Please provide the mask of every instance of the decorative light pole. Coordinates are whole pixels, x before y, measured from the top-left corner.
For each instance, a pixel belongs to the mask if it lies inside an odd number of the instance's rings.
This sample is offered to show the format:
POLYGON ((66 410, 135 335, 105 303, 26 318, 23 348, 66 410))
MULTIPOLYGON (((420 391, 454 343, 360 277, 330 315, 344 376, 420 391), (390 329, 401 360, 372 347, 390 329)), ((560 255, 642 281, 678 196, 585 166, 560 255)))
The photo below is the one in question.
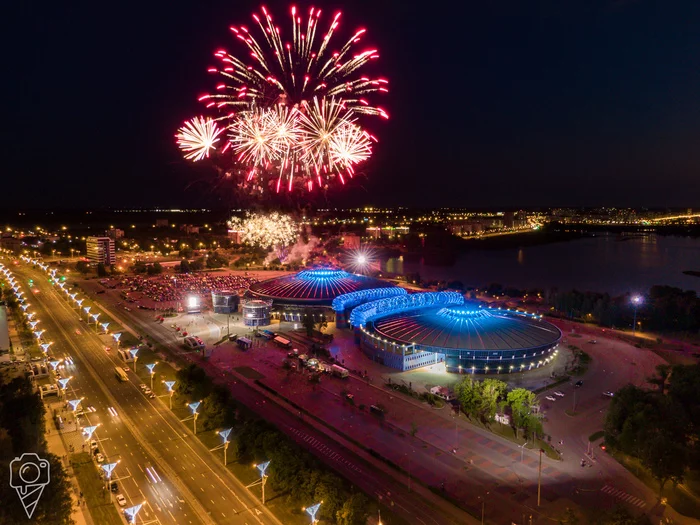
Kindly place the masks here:
POLYGON ((138 357, 137 355, 138 353, 138 348, 133 348, 129 350, 129 352, 133 360, 133 371, 136 372, 136 365, 138 357))
POLYGON ((65 391, 68 383, 72 377, 71 375, 71 377, 59 379, 59 383, 61 388, 60 390, 62 394, 62 396, 65 395, 65 391))
POLYGON ((55 372, 57 367, 61 362, 61 360, 53 360, 48 363, 51 365, 53 371, 55 372))
POLYGON ((170 399, 170 409, 172 409, 172 399, 174 392, 174 391, 173 387, 176 382, 177 381, 163 381, 163 382, 168 390, 168 394, 170 399))
POLYGON ((86 313, 86 317, 89 325, 89 319, 91 307, 89 306, 85 307, 83 309, 86 313))
MULTIPOLYGON (((114 463, 104 464, 100 467, 104 470, 105 474, 106 487, 109 489, 109 484, 113 470, 114 470, 119 462, 120 461, 118 461, 114 463)), ((110 498, 111 500, 111 495, 110 498)))
POLYGON ((96 332, 97 330, 98 318, 100 315, 100 313, 96 313, 89 316, 94 320, 96 328, 96 332))
POLYGON ((34 334, 38 341, 41 341, 41 338, 43 334, 47 330, 40 330, 42 331, 38 331, 34 332, 34 334))
POLYGON ((218 434, 223 440, 222 444, 210 450, 211 451, 219 450, 223 448, 224 452, 224 466, 228 465, 227 464, 227 449, 230 442, 228 438, 232 430, 232 428, 220 431, 219 430, 218 434))
POLYGON ((183 422, 187 421, 191 419, 193 420, 193 429, 195 436, 197 432, 196 427, 196 422, 199 415, 197 411, 200 405, 201 405, 201 401, 197 401, 187 405, 190 409, 192 411, 192 415, 182 420, 183 422))
POLYGON ((75 413, 77 410, 78 406, 82 401, 84 398, 83 396, 83 398, 71 400, 68 401, 68 404, 72 407, 72 411, 75 413))
POLYGON ((108 332, 108 330, 109 322, 104 322, 106 323, 101 323, 101 327, 103 328, 105 334, 109 333, 108 332))
POLYGON ((50 343, 42 343, 40 346, 43 352, 44 352, 47 356, 49 347, 54 343, 52 342, 48 342, 50 343))
POLYGON ((31 329, 34 330, 36 326, 40 321, 41 320, 35 320, 37 321, 32 321, 28 323, 31 329))
POLYGON ((112 336, 116 343, 118 348, 119 348, 120 344, 121 333, 113 333, 112 336))
POLYGON ((150 363, 152 364, 147 364, 146 366, 149 371, 150 375, 150 387, 152 391, 153 389, 153 379, 155 374, 154 371, 154 367, 155 367, 157 363, 150 363))
POLYGON ((86 436, 85 442, 89 442, 96 429, 98 428, 99 424, 98 425, 85 427, 82 429, 82 433, 86 436))
POLYGON ((128 508, 124 510, 124 514, 128 523, 135 523, 136 516, 140 509, 141 509, 145 502, 132 507, 128 508))
POLYGON ((78 299, 80 300, 74 300, 77 306, 79 312, 81 307, 82 307, 82 303, 84 302, 84 299, 78 299))
POLYGON ((636 295, 631 298, 631 301, 634 307, 633 328, 633 333, 635 333, 637 324, 636 322, 637 312, 638 307, 641 303, 642 301, 642 297, 638 295, 636 295))
POLYGON ((309 507, 303 509, 306 513, 310 515, 311 519, 311 524, 314 525, 319 522, 316 518, 316 516, 320 507, 323 502, 322 500, 321 502, 313 505, 309 507))

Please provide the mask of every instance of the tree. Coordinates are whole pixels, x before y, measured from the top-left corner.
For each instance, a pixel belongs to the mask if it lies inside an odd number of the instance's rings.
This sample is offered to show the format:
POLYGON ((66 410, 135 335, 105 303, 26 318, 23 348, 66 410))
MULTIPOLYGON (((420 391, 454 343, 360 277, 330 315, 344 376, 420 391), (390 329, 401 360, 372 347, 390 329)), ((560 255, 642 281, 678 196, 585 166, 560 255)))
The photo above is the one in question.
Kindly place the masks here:
POLYGON ((456 397, 463 412, 469 417, 476 416, 482 403, 481 399, 480 384, 478 381, 474 381, 473 377, 470 375, 457 384, 454 389, 456 397))
POLYGON ((100 262, 97 266, 97 273, 98 277, 106 277, 107 275, 107 271, 105 265, 105 264, 100 262))
POLYGON ((136 274, 142 274, 147 272, 148 270, 147 265, 142 261, 136 261, 132 266, 132 271, 136 274))
POLYGON ((163 272, 163 268, 161 264, 158 262, 154 263, 146 266, 146 271, 148 275, 158 275, 162 273, 163 272))
POLYGON ((191 272, 192 270, 190 263, 186 259, 182 259, 179 266, 179 273, 181 273, 186 274, 191 272))
POLYGON ((87 262, 81 260, 76 263, 75 268, 78 272, 84 275, 88 273, 89 273, 89 266, 87 262))
POLYGON ((206 267, 212 269, 216 268, 227 267, 229 263, 228 258, 222 255, 217 252, 212 252, 206 259, 206 267))
POLYGON ((521 388, 517 388, 508 393, 507 398, 507 402, 510 407, 512 416, 513 424, 516 429, 524 429, 526 434, 537 430, 538 426, 532 410, 536 403, 536 397, 534 393, 526 389, 521 388))
POLYGON ((481 405, 479 409, 480 415, 484 421, 490 421, 494 419, 499 407, 499 401, 506 396, 507 388, 507 384, 504 382, 496 379, 488 378, 481 382, 481 405))
POLYGON ((188 247, 184 247, 179 250, 179 257, 187 259, 189 259, 193 257, 194 253, 192 249, 188 247))
POLYGON ((671 372, 671 366, 667 364, 659 364, 655 367, 658 375, 648 378, 649 383, 657 385, 659 388, 660 393, 664 393, 667 381, 671 372))
POLYGON ((311 308, 306 308, 303 313, 302 324, 306 330, 306 334, 308 337, 312 337, 314 332, 316 323, 314 317, 314 312, 311 308))
POLYGON ((361 493, 354 493, 347 499, 346 499, 341 508, 336 514, 336 521, 338 525, 363 525, 367 522, 369 500, 361 493))
POLYGON ((199 257, 190 263, 190 267, 192 271, 198 271, 204 269, 205 265, 205 258, 203 257, 199 257))

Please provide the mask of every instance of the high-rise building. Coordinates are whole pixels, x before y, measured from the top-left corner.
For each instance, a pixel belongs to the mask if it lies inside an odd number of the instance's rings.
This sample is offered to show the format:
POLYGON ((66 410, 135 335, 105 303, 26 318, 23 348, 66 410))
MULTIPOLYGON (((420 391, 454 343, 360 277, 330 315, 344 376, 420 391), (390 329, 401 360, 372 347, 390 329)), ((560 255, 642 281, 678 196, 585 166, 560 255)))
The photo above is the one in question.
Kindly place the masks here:
POLYGON ((102 263, 106 265, 112 265, 116 263, 115 244, 114 239, 107 237, 93 237, 91 236, 86 239, 87 257, 89 262, 95 264, 102 263))

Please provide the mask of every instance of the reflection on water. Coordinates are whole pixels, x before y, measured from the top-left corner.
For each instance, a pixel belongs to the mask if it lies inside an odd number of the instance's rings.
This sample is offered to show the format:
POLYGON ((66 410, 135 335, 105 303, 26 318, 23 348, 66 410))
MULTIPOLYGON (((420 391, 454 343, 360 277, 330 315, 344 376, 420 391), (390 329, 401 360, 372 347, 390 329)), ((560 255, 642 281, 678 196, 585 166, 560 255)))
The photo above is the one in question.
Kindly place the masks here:
POLYGON ((424 280, 459 280, 469 286, 479 286, 493 282, 519 287, 558 288, 603 291, 618 294, 628 291, 643 291, 655 284, 665 284, 700 291, 700 278, 681 274, 685 270, 700 270, 700 239, 681 237, 667 237, 652 234, 638 237, 620 237, 613 235, 603 235, 574 241, 507 250, 473 251, 461 255, 452 266, 428 266, 421 260, 416 261, 392 258, 382 263, 382 268, 387 272, 399 274, 418 272, 424 280))

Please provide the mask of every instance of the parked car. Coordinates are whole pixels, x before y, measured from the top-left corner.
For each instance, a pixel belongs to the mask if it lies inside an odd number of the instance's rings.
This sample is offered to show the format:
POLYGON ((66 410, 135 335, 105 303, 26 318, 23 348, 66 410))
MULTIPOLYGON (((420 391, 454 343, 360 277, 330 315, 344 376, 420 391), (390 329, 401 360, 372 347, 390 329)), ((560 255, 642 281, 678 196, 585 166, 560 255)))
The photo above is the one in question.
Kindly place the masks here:
POLYGON ((139 385, 139 389, 142 391, 145 391, 146 388, 148 388, 147 385, 142 383, 142 384, 139 385))
POLYGON ((112 481, 110 485, 110 489, 112 493, 117 493, 118 491, 118 484, 116 481, 112 481))
POLYGON ((90 444, 90 448, 93 449, 97 449, 98 446, 96 440, 92 440, 90 444))
POLYGON ((105 459, 103 455, 104 454, 98 453, 96 456, 96 461, 99 463, 103 463, 105 459))
POLYGON ((556 400, 556 398, 552 396, 546 396, 545 400, 546 399, 550 401, 553 402, 557 401, 556 400))
POLYGON ((583 381, 581 380, 580 380, 575 383, 575 387, 581 387, 583 385, 583 381))
POLYGON ((603 392, 603 396, 611 398, 614 397, 614 393, 610 391, 605 391, 607 392, 603 392))
POLYGON ((123 367, 124 372, 128 372, 126 373, 130 372, 130 368, 128 367, 123 367))
POLYGON ((118 494, 116 497, 116 500, 120 507, 125 507, 127 503, 125 498, 122 494, 118 494))
POLYGON ((588 343, 591 344, 597 344, 597 340, 593 339, 591 340, 589 340, 588 343))
POLYGON ((560 391, 556 391, 555 390, 554 395, 559 397, 563 397, 566 395, 562 392, 560 391))

